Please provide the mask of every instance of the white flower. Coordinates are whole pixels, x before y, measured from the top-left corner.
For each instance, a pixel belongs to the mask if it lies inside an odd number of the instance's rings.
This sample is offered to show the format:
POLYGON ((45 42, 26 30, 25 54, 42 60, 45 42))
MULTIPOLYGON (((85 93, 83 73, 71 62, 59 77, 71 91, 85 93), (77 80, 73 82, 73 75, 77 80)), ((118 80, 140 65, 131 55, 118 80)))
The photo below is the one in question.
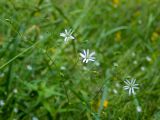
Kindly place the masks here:
POLYGON ((134 51, 131 55, 133 56, 131 57, 135 57, 136 55, 134 51))
POLYGON ((116 95, 118 92, 116 89, 113 89, 113 91, 116 95))
POLYGON ((142 112, 142 110, 141 106, 137 106, 137 108, 136 106, 137 112, 142 112))
POLYGON ((42 36, 41 34, 39 37, 40 40, 43 40, 44 38, 43 34, 42 36))
POLYGON ((114 68, 115 67, 118 67, 119 66, 118 63, 113 63, 114 68))
POLYGON ((0 100, 0 107, 3 107, 5 104, 3 100, 0 100))
POLYGON ((141 71, 145 71, 145 67, 143 65, 141 68, 141 71))
POLYGON ((13 93, 16 93, 14 94, 18 93, 18 91, 15 87, 15 89, 13 89, 13 93))
POLYGON ((60 69, 62 70, 66 70, 66 67, 65 66, 61 66, 60 69))
POLYGON ((33 69, 31 65, 27 65, 27 69, 30 71, 32 71, 32 69, 33 69))
POLYGON ((150 62, 153 60, 148 56, 147 55, 146 59, 149 63, 150 62))
POLYGON ((0 73, 0 78, 3 78, 4 77, 4 73, 0 73))
POLYGON ((135 84, 136 79, 131 79, 130 81, 128 80, 123 81, 125 82, 126 86, 122 87, 126 90, 129 90, 129 95, 134 94, 135 94, 134 88, 135 89, 139 89, 138 86, 138 84, 135 84))
POLYGON ((73 33, 71 29, 68 31, 67 32, 66 28, 64 33, 60 33, 60 36, 63 37, 64 37, 64 41, 67 42, 69 40, 71 40, 76 39, 72 36, 72 32, 73 33))
POLYGON ((34 117, 33 115, 32 120, 40 120, 35 116, 34 117))
POLYGON ((12 110, 16 113, 19 111, 17 110, 19 109, 15 108, 12 110))
POLYGON ((139 63, 135 60, 134 62, 133 60, 133 64, 136 65, 139 63))
POLYGON ((84 63, 88 63, 90 61, 95 61, 95 57, 92 56, 96 53, 94 52, 89 53, 89 49, 86 50, 83 50, 83 53, 80 53, 80 55, 82 58, 84 63))
POLYGON ((121 86, 119 85, 121 84, 117 83, 114 85, 118 88, 121 86))

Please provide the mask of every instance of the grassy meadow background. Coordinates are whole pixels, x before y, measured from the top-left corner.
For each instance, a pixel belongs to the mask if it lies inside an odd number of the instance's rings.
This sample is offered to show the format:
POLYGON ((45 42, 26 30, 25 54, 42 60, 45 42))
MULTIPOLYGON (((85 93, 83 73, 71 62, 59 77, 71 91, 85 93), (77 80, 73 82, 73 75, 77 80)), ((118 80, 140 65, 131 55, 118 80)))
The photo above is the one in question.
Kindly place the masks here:
POLYGON ((0 0, 0 120, 160 120, 160 0, 0 0), (127 91, 123 89, 125 79, 135 78, 140 90, 136 90, 136 95, 129 96, 127 91), (84 49, 89 49, 96 52, 94 62, 90 62, 86 64, 82 62, 79 54, 84 49), (72 29, 76 40, 72 40, 66 43, 60 35, 65 29, 72 29), (138 106, 140 109, 136 110, 138 106))

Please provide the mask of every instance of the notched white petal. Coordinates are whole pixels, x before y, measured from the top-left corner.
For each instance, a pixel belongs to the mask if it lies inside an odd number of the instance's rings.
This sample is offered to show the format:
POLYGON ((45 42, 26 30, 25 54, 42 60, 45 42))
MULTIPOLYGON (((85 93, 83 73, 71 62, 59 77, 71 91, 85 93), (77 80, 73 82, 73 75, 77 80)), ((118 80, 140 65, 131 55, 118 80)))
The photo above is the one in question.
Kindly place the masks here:
POLYGON ((62 33, 60 33, 61 38, 62 37, 66 37, 66 34, 62 33))
POLYGON ((80 52, 80 56, 83 58, 85 58, 85 55, 81 53, 80 52))

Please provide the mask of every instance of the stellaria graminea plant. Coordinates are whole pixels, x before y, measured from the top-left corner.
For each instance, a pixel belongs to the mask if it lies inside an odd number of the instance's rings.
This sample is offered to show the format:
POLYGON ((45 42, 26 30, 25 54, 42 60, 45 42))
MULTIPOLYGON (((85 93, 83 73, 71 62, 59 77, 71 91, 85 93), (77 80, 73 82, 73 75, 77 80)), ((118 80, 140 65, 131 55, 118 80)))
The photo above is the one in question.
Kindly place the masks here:
POLYGON ((123 81, 125 82, 126 86, 123 87, 124 89, 129 91, 129 95, 133 94, 134 96, 135 92, 134 89, 139 89, 138 85, 140 85, 135 83, 136 81, 137 80, 132 78, 130 81, 128 80, 123 81))
POLYGON ((67 42, 70 40, 71 40, 75 39, 72 34, 73 33, 71 29, 68 31, 66 28, 65 31, 66 32, 60 33, 61 38, 62 37, 64 37, 64 41, 67 42))
POLYGON ((88 63, 90 61, 95 61, 95 57, 93 57, 95 54, 95 52, 93 52, 89 53, 89 49, 85 50, 84 49, 82 53, 80 53, 80 55, 82 58, 84 63, 88 63))

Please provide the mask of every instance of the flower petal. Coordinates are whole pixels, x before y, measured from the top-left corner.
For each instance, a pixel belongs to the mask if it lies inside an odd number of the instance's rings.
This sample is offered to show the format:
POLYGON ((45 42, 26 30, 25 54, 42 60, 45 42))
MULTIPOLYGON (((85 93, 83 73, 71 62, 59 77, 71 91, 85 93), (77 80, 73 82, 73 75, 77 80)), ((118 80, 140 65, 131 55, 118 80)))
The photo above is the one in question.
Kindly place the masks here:
POLYGON ((129 95, 131 95, 132 91, 130 87, 129 91, 129 95))
POLYGON ((80 52, 80 56, 83 58, 85 58, 85 55, 81 53, 80 52))
POLYGON ((71 39, 76 39, 72 36, 68 37, 71 39))
POLYGON ((129 85, 129 82, 130 81, 126 80, 124 81, 126 85, 129 85))
POLYGON ((94 54, 95 56, 95 52, 93 52, 88 56, 92 57, 94 54))
POLYGON ((89 57, 89 61, 96 61, 94 59, 90 59, 89 57))
POLYGON ((132 93, 135 94, 134 89, 133 87, 132 89, 132 93))
POLYGON ((66 30, 65 28, 65 33, 68 34, 67 28, 66 30))
POLYGON ((86 59, 86 63, 88 63, 88 59, 86 59))
POLYGON ((140 89, 137 87, 132 87, 135 89, 140 89))
POLYGON ((87 49, 87 56, 89 56, 89 49, 87 49))
POLYGON ((85 60, 87 59, 83 59, 83 62, 87 61, 85 60))
POLYGON ((126 90, 130 88, 129 86, 124 86, 123 88, 126 90))
POLYGON ((136 79, 132 79, 131 82, 131 84, 135 84, 136 79))
POLYGON ((68 38, 66 36, 64 40, 66 43, 68 40, 68 38))
POLYGON ((87 51, 83 50, 85 56, 86 58, 86 52, 87 51))
POLYGON ((66 34, 64 33, 60 33, 61 38, 62 37, 66 37, 66 34))

